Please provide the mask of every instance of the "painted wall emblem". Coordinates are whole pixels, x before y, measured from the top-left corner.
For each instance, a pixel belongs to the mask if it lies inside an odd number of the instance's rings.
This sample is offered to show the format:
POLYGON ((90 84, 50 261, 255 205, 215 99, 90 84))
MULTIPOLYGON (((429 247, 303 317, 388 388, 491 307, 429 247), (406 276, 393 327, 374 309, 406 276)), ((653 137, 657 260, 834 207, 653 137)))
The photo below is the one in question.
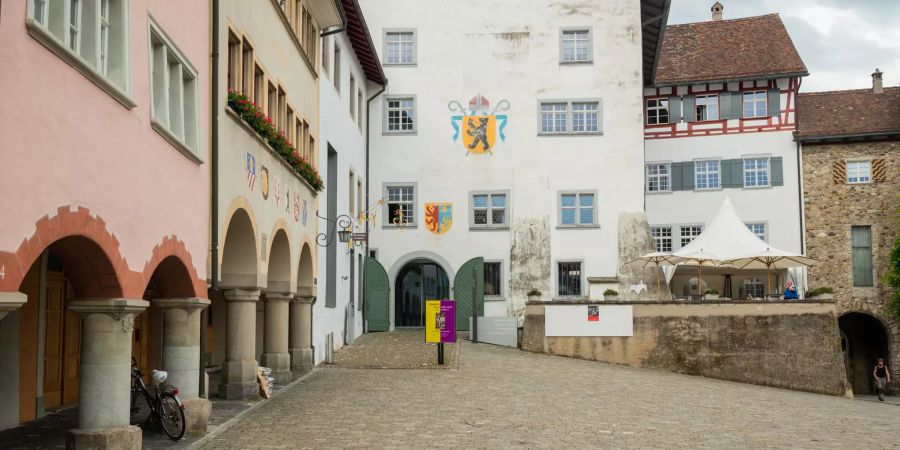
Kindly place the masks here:
POLYGON ((452 226, 453 221, 452 216, 452 203, 425 203, 425 224, 427 229, 431 232, 439 235, 448 231, 452 226))
POLYGON ((254 188, 256 179, 257 170, 256 172, 256 160, 254 155, 248 152, 246 155, 246 168, 248 187, 251 192, 254 188))
POLYGON ((260 182, 261 192, 264 200, 268 200, 269 190, 269 181, 268 170, 266 167, 261 165, 259 179, 260 177, 260 182))
POLYGON ((451 111, 460 113, 451 117, 451 124, 454 130, 453 140, 457 141, 462 135, 462 142, 467 151, 467 155, 471 153, 481 154, 485 153, 492 154, 498 135, 501 141, 505 141, 506 136, 504 131, 509 117, 505 114, 497 114, 497 112, 507 111, 511 104, 506 100, 501 100, 494 108, 490 110, 490 102, 479 93, 469 101, 467 109, 455 100, 448 103, 448 107, 451 111))
POLYGON ((302 201, 301 220, 302 225, 306 226, 307 222, 308 214, 307 202, 304 198, 302 201))
POLYGON ((295 193, 293 205, 294 205, 293 214, 295 222, 299 222, 301 214, 301 198, 299 193, 295 193))

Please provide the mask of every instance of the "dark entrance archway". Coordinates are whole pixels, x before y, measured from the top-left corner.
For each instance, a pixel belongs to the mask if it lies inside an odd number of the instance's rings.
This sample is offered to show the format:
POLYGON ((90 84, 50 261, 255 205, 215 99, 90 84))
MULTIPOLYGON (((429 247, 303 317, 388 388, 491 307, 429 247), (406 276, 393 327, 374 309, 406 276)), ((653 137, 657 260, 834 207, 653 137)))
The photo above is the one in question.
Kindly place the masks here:
POLYGON ((442 267, 433 261, 426 259, 419 259, 408 262, 398 273, 395 284, 395 315, 394 319, 395 327, 424 327, 424 304, 425 300, 446 299, 450 297, 450 280, 442 267))
POLYGON ((874 379, 871 372, 878 357, 889 359, 888 336, 884 326, 877 318, 865 313, 852 312, 845 314, 839 318, 839 326, 841 333, 841 343, 848 380, 855 394, 870 395, 875 393, 874 379))

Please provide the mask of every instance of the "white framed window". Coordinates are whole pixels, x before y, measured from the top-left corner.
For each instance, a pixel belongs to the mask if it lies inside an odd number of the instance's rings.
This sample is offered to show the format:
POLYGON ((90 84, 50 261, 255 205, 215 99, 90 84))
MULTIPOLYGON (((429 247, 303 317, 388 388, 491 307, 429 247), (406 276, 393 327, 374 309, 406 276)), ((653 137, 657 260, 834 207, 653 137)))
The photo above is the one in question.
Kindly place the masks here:
POLYGON ((741 284, 739 290, 740 299, 755 298, 763 298, 765 295, 765 284, 759 278, 754 277, 750 278, 745 278, 741 284))
POLYGON ((199 90, 196 70, 154 20, 149 18, 150 69, 151 73, 151 114, 153 128, 184 153, 192 158, 199 159, 199 90))
POLYGON ((865 160, 863 161, 847 161, 847 182, 851 184, 870 183, 871 181, 871 161, 865 160))
POLYGON ((702 160, 700 161, 695 161, 695 190, 714 190, 720 188, 720 160, 702 160))
POLYGON ((583 297, 584 289, 583 288, 584 280, 582 268, 582 261, 558 261, 556 269, 557 293, 557 297, 583 297))
POLYGON ((416 96, 386 96, 384 101, 385 109, 383 134, 415 134, 417 129, 416 124, 416 96))
POLYGON ((743 158, 743 175, 745 188, 766 187, 770 186, 770 166, 768 156, 761 158, 743 158))
POLYGON ((602 124, 601 101, 597 99, 578 100, 544 100, 539 102, 538 135, 580 134, 602 134, 602 124))
POLYGON ((596 207, 595 203, 596 195, 596 191, 560 191, 558 198, 559 205, 558 222, 560 227, 591 227, 596 226, 596 207))
POLYGON ((695 98, 695 117, 696 121, 710 121, 719 119, 719 109, 718 94, 709 94, 707 95, 697 95, 695 98))
POLYGON ((746 223, 747 228, 752 232, 761 240, 768 243, 767 228, 766 223, 761 222, 759 223, 746 223))
POLYGON ((130 88, 129 71, 129 14, 130 0, 28 0, 26 25, 30 34, 46 47, 65 60, 126 107, 131 108, 136 105, 128 96, 130 88))
POLYGON ((385 183, 383 189, 384 198, 387 198, 387 214, 383 214, 383 225, 386 227, 397 227, 399 226, 412 227, 416 226, 417 183, 385 183))
POLYGON ((355 122, 357 117, 356 102, 356 83, 355 78, 351 73, 349 82, 350 86, 348 93, 349 101, 349 108, 351 117, 355 122))
POLYGON ((469 223, 470 229, 508 229, 509 219, 509 191, 472 191, 469 196, 469 210, 470 216, 469 223))
POLYGON ((743 94, 743 117, 746 118, 763 117, 767 116, 767 93, 764 89, 757 91, 745 91, 743 94))
POLYGON ((647 187, 647 192, 667 192, 671 191, 671 163, 651 163, 646 165, 647 187))
POLYGON ((647 125, 665 124, 669 123, 669 118, 668 99, 664 98, 656 98, 652 99, 647 99, 647 125))
POLYGON ((650 228, 652 236, 655 242, 657 252, 669 252, 673 251, 672 230, 672 226, 655 226, 650 228))
POLYGON ((363 116, 365 113, 365 104, 363 98, 363 94, 361 90, 357 90, 357 123, 358 127, 362 132, 363 126, 363 116))
POLYGON ((334 62, 333 77, 333 82, 334 86, 340 96, 341 90, 341 48, 335 40, 334 45, 334 54, 333 58, 334 62))
POLYGON ((560 63, 588 63, 592 61, 592 31, 590 27, 584 28, 563 28, 560 32, 560 63))
POLYGON ((501 261, 484 261, 484 295, 486 299, 499 299, 503 297, 504 293, 503 284, 504 286, 502 267, 503 266, 501 261))
POLYGON ((416 29, 390 29, 384 31, 384 53, 385 57, 384 62, 385 65, 416 65, 417 57, 416 29))
POLYGON ((703 225, 684 225, 679 227, 680 237, 680 246, 683 247, 687 245, 691 242, 698 236, 702 233, 703 229, 703 225))

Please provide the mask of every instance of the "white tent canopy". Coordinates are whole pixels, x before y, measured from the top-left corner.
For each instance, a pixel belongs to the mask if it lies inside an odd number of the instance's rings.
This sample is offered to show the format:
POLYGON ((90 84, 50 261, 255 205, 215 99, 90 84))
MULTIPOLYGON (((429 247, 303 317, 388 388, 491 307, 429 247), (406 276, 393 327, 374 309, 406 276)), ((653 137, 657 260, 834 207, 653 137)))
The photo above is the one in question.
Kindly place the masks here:
POLYGON ((701 252, 711 255, 716 259, 724 261, 747 257, 747 256, 766 253, 771 248, 768 244, 757 237, 741 220, 736 213, 730 199, 726 196, 716 216, 694 240, 674 253, 675 256, 687 258, 694 254, 701 252))

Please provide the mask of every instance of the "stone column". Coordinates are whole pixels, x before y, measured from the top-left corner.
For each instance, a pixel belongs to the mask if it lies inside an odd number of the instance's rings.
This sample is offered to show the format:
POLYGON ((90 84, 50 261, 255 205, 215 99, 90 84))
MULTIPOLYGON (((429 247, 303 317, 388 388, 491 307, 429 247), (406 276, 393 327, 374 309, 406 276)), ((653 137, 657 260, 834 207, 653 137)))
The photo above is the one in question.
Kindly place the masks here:
POLYGON ((209 400, 199 397, 199 378, 201 370, 200 339, 201 311, 210 304, 210 300, 198 298, 153 299, 153 304, 163 311, 163 347, 162 352, 163 368, 168 374, 167 382, 180 390, 179 396, 185 405, 186 433, 196 436, 205 434, 211 410, 209 400))
POLYGON ((289 302, 294 298, 292 293, 279 293, 265 292, 265 310, 264 351, 260 365, 271 368, 276 382, 281 385, 287 385, 292 379, 289 349, 289 302))
POLYGON ((148 301, 129 299, 77 299, 67 306, 82 317, 78 419, 78 429, 69 430, 67 437, 67 448, 90 448, 141 449, 142 437, 140 428, 130 425, 130 402, 132 334, 134 317, 149 305, 148 301))
POLYGON ((27 300, 27 296, 25 294, 18 292, 0 292, 0 321, 10 312, 24 305, 27 300))
POLYGON ((315 294, 315 288, 311 286, 298 287, 298 293, 290 304, 290 323, 289 327, 290 343, 291 370, 303 373, 312 369, 314 365, 314 359, 312 345, 312 307, 316 299, 315 294))
POLYGON ((258 396, 258 385, 256 380, 258 364, 255 358, 256 320, 256 303, 259 299, 260 293, 259 289, 230 289, 224 291, 224 297, 227 305, 226 357, 223 367, 222 382, 219 395, 227 399, 237 399, 254 398, 258 396))

